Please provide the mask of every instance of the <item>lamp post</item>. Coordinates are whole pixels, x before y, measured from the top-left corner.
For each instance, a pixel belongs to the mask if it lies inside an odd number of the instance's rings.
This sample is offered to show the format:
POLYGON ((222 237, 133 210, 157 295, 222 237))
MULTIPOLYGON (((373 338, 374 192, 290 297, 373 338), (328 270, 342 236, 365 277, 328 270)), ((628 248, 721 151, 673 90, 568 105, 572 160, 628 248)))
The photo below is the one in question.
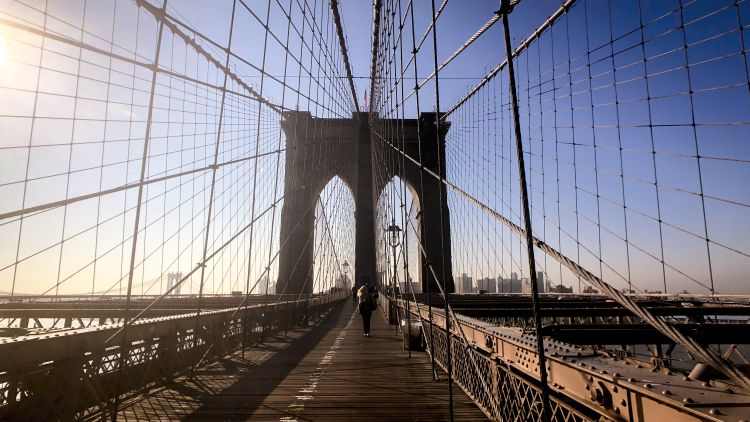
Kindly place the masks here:
POLYGON ((342 270, 344 281, 345 286, 344 288, 345 292, 349 290, 350 290, 348 275, 349 270, 350 266, 347 260, 346 262, 346 259, 342 265, 342 270))
POLYGON ((342 265, 342 268, 345 279, 348 281, 348 274, 350 267, 350 265, 346 259, 342 265))
POLYGON ((388 234, 388 242, 392 249, 393 261, 393 275, 391 287, 391 298, 389 306, 389 311, 388 318, 390 324, 396 324, 397 322, 395 306, 397 283, 396 275, 397 271, 396 249, 400 244, 400 239, 401 229, 392 219, 392 224, 385 230, 388 234))

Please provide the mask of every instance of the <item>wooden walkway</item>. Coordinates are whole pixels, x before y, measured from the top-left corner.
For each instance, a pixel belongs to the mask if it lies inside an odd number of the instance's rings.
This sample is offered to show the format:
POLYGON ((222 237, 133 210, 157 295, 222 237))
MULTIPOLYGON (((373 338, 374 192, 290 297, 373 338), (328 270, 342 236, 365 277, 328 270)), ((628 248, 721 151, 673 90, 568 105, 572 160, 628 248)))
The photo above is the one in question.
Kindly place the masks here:
MULTIPOLYGON (((119 420, 236 420, 311 421, 424 421, 449 420, 447 383, 432 382, 429 356, 423 352, 413 352, 412 357, 402 347, 401 339, 394 326, 389 326, 380 312, 373 314, 371 337, 363 337, 361 319, 349 302, 338 307, 319 323, 309 328, 297 330, 268 340, 263 344, 246 351, 245 358, 232 356, 201 369, 192 380, 178 380, 131 403, 120 414, 119 420)), ((454 415, 456 420, 486 420, 485 416, 458 387, 454 386, 454 415)))

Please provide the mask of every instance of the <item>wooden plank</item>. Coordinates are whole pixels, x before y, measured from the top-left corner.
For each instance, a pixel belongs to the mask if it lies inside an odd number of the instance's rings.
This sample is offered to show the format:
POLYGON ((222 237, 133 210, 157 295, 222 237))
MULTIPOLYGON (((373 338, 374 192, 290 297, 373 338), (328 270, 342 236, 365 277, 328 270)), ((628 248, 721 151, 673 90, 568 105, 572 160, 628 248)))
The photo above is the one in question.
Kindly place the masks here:
MULTIPOLYGON (((120 412, 121 420, 172 420, 176 419, 215 420, 381 421, 412 420, 449 420, 448 392, 446 383, 432 381, 429 357, 425 352, 413 352, 411 359, 402 347, 400 332, 388 324, 379 312, 373 313, 371 337, 363 337, 361 319, 349 304, 343 304, 311 328, 300 329, 269 339, 263 344, 248 350, 244 359, 237 354, 200 369, 191 380, 181 379, 164 388, 141 397, 120 412)), ((453 386, 455 420, 486 420, 485 416, 458 387, 453 386)))

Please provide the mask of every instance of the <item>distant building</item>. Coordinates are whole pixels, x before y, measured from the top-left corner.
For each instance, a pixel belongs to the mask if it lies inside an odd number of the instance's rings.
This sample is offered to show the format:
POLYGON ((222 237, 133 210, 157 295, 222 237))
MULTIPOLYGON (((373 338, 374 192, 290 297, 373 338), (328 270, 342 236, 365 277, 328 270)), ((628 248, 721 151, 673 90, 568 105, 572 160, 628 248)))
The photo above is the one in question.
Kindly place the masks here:
POLYGON ((458 281, 459 293, 474 293, 473 284, 473 278, 468 276, 465 272, 459 277, 458 281))
POLYGON ((591 286, 585 286, 582 292, 582 293, 589 294, 595 294, 599 293, 599 291, 591 286))
POLYGON ((496 279, 492 278, 482 278, 477 280, 476 285, 477 291, 484 291, 488 293, 496 293, 497 287, 496 279))
POLYGON ((270 282, 268 276, 264 276, 260 281, 254 291, 255 294, 266 294, 266 292, 269 294, 276 294, 275 288, 276 290, 275 284, 277 283, 270 282))
POLYGON ((529 278, 525 277, 521 279, 522 293, 525 294, 530 294, 531 292, 531 282, 529 278))
POLYGON ((545 284, 545 276, 543 271, 538 271, 537 274, 537 281, 539 288, 538 292, 543 293, 548 291, 549 290, 545 288, 549 286, 549 282, 548 280, 545 284))
POLYGON ((552 293, 572 293, 573 291, 572 287, 567 287, 561 284, 560 284, 556 286, 550 286, 549 288, 549 292, 552 293))
POLYGON ((503 293, 522 293, 521 281, 518 277, 518 275, 516 272, 511 273, 511 278, 507 279, 500 276, 498 279, 498 292, 503 293))
MULTIPOLYGON (((537 283, 537 291, 540 293, 545 293, 544 273, 540 271, 537 274, 536 285, 537 283)), ((532 290, 531 278, 522 278, 522 293, 527 294, 531 294, 532 290)))

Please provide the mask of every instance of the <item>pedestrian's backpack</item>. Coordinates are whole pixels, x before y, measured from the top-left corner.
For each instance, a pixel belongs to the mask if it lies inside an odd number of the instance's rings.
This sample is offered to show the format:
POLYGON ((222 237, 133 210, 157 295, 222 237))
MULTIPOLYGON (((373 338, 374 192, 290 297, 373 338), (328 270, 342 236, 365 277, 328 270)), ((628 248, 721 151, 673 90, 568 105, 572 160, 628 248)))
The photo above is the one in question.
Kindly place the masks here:
POLYGON ((371 309, 370 304, 370 299, 369 295, 366 294, 359 298, 359 304, 358 304, 360 312, 362 312, 371 309))
POLYGON ((365 287, 359 300, 359 304, 360 310, 374 310, 377 306, 372 296, 368 290, 365 287))
POLYGON ((373 294, 368 291, 368 296, 367 294, 366 301, 367 301, 369 305, 371 310, 376 310, 378 305, 377 304, 377 299, 376 301, 377 295, 377 290, 375 290, 374 294, 373 294))

